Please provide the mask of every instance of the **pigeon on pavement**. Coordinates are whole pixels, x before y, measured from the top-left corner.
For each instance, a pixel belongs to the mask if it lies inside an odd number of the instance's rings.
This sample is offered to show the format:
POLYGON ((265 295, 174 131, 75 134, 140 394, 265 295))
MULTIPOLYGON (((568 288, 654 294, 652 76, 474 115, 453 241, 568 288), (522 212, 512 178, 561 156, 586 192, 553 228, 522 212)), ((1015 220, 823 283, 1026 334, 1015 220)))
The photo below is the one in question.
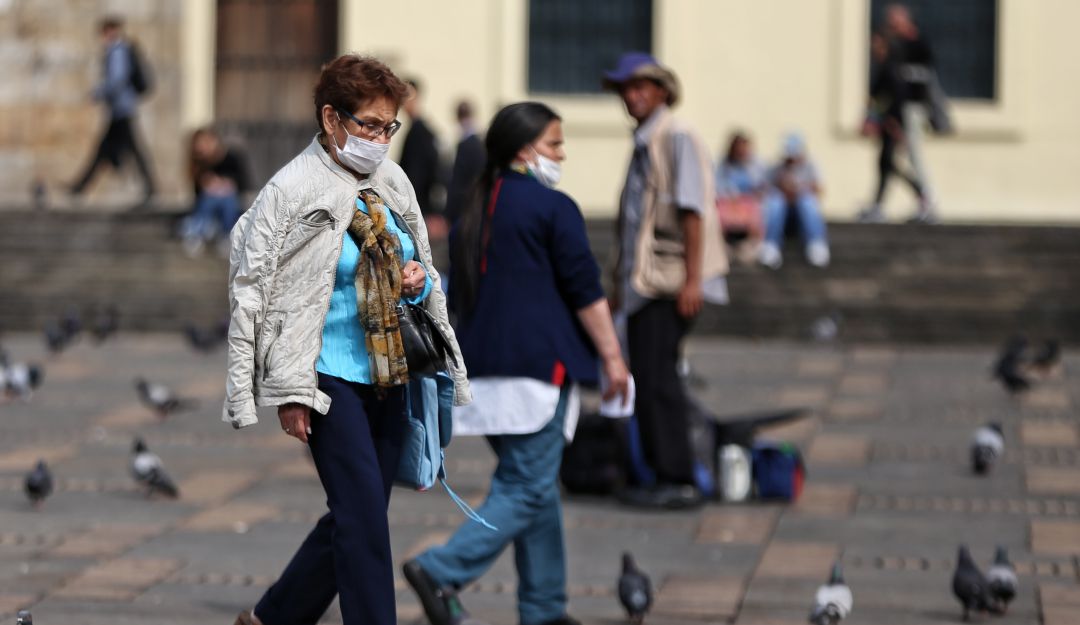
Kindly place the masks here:
POLYGON ((27 402, 32 398, 34 390, 40 386, 44 376, 43 368, 39 365, 16 362, 0 366, 0 397, 7 399, 20 399, 27 402))
POLYGON ((816 592, 814 606, 809 616, 809 623, 816 625, 835 625, 840 622, 853 610, 853 596, 850 587, 845 583, 842 572, 841 564, 838 560, 833 566, 827 583, 819 587, 816 592))
POLYGON ((172 412, 194 408, 196 402, 178 397, 171 389, 164 385, 150 382, 141 377, 135 379, 135 386, 141 401, 148 407, 155 411, 160 418, 166 419, 172 412))
POLYGON ((149 497, 158 494, 174 499, 179 496, 179 490, 165 470, 161 460, 157 455, 149 451, 144 441, 137 437, 133 445, 133 455, 131 463, 132 474, 137 483, 145 488, 149 497))
POLYGON ((1004 453, 1004 437, 1001 423, 990 423, 977 429, 974 434, 971 445, 971 456, 973 469, 976 474, 983 475, 989 472, 1004 453))
POLYGON ((212 351, 225 342, 228 329, 227 324, 219 324, 206 328, 197 326, 193 324, 187 324, 184 329, 184 333, 187 340, 193 349, 204 353, 212 351))
POLYGON ((58 322, 52 322, 46 325, 43 333, 46 346, 50 354, 56 355, 63 351, 69 345, 71 338, 64 330, 58 322))
POLYGON ((988 580, 975 564, 967 547, 962 544, 958 550, 958 559, 952 582, 953 593, 960 602, 963 610, 963 620, 968 622, 971 611, 980 612, 987 612, 996 611, 990 589, 988 580))
POLYGON ((1015 569, 1009 560, 1006 549, 1002 546, 997 546, 994 562, 987 572, 986 576, 989 583, 990 593, 996 603, 997 608, 1003 613, 1007 610, 1009 603, 1016 597, 1018 586, 1018 579, 1015 569))
POLYGON ((1010 339, 999 356, 993 370, 993 376, 1000 381, 1008 392, 1014 395, 1028 390, 1031 385, 1030 380, 1023 375, 1023 358, 1027 345, 1027 341, 1024 337, 1018 336, 1010 339))
POLYGON ((17 613, 16 625, 33 625, 32 616, 30 610, 22 610, 17 613))
POLYGON ((119 312, 115 306, 110 305, 100 312, 94 320, 91 331, 96 341, 100 343, 105 341, 118 331, 119 327, 119 312))
POLYGON ((44 460, 39 460, 33 469, 26 476, 24 482, 24 489, 27 496, 35 508, 40 508, 46 498, 52 493, 54 480, 52 474, 49 469, 44 460))
POLYGON ((625 609, 632 624, 637 625, 641 624, 652 603, 652 594, 650 578, 637 567, 631 554, 625 552, 622 556, 622 570, 617 584, 618 598, 625 609))

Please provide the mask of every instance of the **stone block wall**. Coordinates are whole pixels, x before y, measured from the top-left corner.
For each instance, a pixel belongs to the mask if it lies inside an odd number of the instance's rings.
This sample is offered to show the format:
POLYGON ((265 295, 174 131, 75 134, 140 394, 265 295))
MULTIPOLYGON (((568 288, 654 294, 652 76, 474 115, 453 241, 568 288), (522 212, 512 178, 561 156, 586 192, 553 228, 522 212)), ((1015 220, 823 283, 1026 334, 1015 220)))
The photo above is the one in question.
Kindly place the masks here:
MULTIPOLYGON (((180 128, 180 92, 181 88, 180 43, 181 17, 184 3, 174 0, 0 0, 0 166, 0 207, 26 206, 35 180, 40 178, 46 185, 50 206, 70 203, 65 190, 92 157, 108 117, 104 107, 91 99, 90 92, 101 76, 103 52, 98 25, 104 15, 120 15, 126 20, 125 32, 140 45, 153 70, 154 88, 142 102, 137 123, 164 201, 177 202, 186 194, 185 166, 186 134, 180 128)), ((85 197, 85 204, 114 205, 130 202, 138 196, 139 187, 133 165, 122 169, 120 175, 107 170, 94 181, 85 197)))

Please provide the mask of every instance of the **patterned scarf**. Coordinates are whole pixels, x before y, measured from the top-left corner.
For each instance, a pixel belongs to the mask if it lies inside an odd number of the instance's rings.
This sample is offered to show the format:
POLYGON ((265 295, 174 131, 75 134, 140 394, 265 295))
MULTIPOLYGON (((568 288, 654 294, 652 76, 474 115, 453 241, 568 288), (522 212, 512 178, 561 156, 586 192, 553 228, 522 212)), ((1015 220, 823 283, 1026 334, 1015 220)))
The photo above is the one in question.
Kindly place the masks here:
POLYGON ((378 387, 391 387, 408 382, 408 370, 396 310, 401 296, 402 284, 402 265, 398 249, 399 241, 387 228, 387 214, 382 208, 384 202, 372 189, 360 191, 359 196, 371 214, 356 210, 348 230, 359 247, 360 257, 356 275, 357 303, 361 325, 365 332, 366 346, 370 360, 372 381, 378 387))

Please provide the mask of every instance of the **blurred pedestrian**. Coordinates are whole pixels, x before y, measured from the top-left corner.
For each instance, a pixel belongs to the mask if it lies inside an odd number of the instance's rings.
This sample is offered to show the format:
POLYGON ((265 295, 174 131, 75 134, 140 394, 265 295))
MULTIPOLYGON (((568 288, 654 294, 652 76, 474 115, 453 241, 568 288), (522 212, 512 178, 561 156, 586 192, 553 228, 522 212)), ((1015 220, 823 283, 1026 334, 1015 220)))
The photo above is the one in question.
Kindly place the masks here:
POLYGON ((765 169, 754 153, 752 141, 746 133, 740 131, 732 134, 729 144, 716 169, 717 208, 721 227, 726 241, 735 249, 736 255, 747 262, 752 261, 764 236, 761 201, 766 189, 765 169))
POLYGON ((715 209, 714 171, 708 149, 697 133, 672 115, 670 108, 679 100, 680 90, 675 74, 647 53, 624 53, 614 70, 605 74, 604 86, 619 93, 628 112, 638 125, 633 134, 634 149, 620 203, 613 301, 625 320, 629 363, 637 388, 635 412, 646 460, 657 475, 657 483, 626 491, 624 499, 631 504, 659 507, 682 507, 700 504, 702 496, 694 480, 687 397, 677 370, 681 342, 694 318, 701 310, 706 296, 715 301, 726 301, 725 275, 728 267, 715 209))
POLYGON ((556 190, 565 156, 561 120, 549 107, 537 102, 522 102, 502 108, 492 121, 486 137, 488 161, 452 236, 451 307, 457 316, 458 333, 476 400, 455 413, 454 434, 485 435, 498 460, 489 493, 478 513, 497 529, 486 528, 472 519, 460 527, 445 545, 434 547, 404 565, 405 576, 419 596, 431 625, 457 625, 466 617, 457 593, 485 573, 508 545, 513 545, 518 578, 518 622, 524 625, 576 625, 578 621, 567 615, 566 559, 557 475, 565 442, 574 436, 579 410, 577 384, 596 384, 599 363, 608 381, 605 397, 625 396, 629 380, 580 210, 571 198, 556 190))
POLYGON ((859 220, 865 222, 881 222, 885 220, 882 203, 888 181, 893 176, 898 176, 910 185, 921 205, 926 202, 918 179, 897 163, 897 153, 905 147, 901 101, 897 96, 903 89, 895 59, 891 59, 888 41, 882 33, 876 32, 871 37, 872 71, 870 98, 866 120, 863 127, 863 135, 878 138, 880 145, 877 171, 878 177, 875 195, 872 203, 859 214, 859 220))
POLYGON ((452 224, 456 221, 468 200, 468 196, 482 173, 486 158, 486 152, 476 124, 473 105, 467 100, 461 100, 456 107, 456 116, 461 134, 457 147, 448 186, 446 208, 445 212, 447 221, 452 224))
MULTIPOLYGON (((395 310, 404 301, 422 305, 437 323, 460 362, 421 216, 410 185, 400 168, 386 157, 391 139, 400 126, 396 116, 407 89, 385 64, 373 58, 346 54, 325 65, 314 92, 315 112, 320 131, 312 143, 274 176, 239 220, 232 236, 227 385, 223 419, 237 429, 257 423, 256 406, 275 406, 282 431, 308 445, 330 509, 316 525, 280 576, 253 609, 239 614, 237 625, 287 625, 318 622, 337 594, 344 625, 393 625, 396 621, 394 579, 387 512, 392 484, 397 472, 407 415, 405 385, 409 377, 395 310)), ((455 402, 468 402, 469 391, 464 369, 448 362, 455 384, 455 402)))
POLYGON ((220 237, 225 240, 240 215, 243 195, 250 190, 249 168, 246 157, 239 149, 225 145, 216 131, 210 127, 203 127, 192 133, 189 149, 189 173, 193 184, 194 202, 193 210, 181 225, 181 234, 186 250, 192 254, 197 253, 205 245, 220 237))
POLYGON ((807 154, 805 142, 800 134, 792 133, 785 138, 781 160, 768 174, 770 186, 763 203, 766 231, 766 237, 760 249, 759 260, 762 264, 776 270, 782 265, 782 250, 784 237, 789 225, 789 220, 793 219, 803 240, 806 259, 814 267, 825 267, 831 262, 826 226, 820 210, 820 199, 822 187, 818 170, 807 154))
POLYGON ((861 221, 880 221, 884 219, 881 203, 889 173, 900 173, 894 163, 896 148, 901 145, 905 148, 913 170, 913 176, 904 176, 915 191, 919 206, 909 221, 932 224, 937 221, 937 207, 923 150, 924 127, 929 123, 937 132, 950 132, 951 128, 938 82, 933 51, 926 39, 922 37, 907 7, 901 4, 890 4, 885 11, 884 45, 880 40, 872 40, 872 54, 881 60, 871 85, 870 99, 882 113, 880 138, 882 143, 878 167, 879 174, 878 185, 873 203, 858 214, 861 221))
POLYGON ((439 183, 440 164, 437 137, 423 117, 421 84, 417 81, 412 79, 407 81, 409 93, 402 107, 410 120, 410 126, 404 140, 399 163, 415 189, 419 206, 425 216, 442 214, 442 206, 436 203, 435 191, 439 183))
POLYGON ((100 22, 99 29, 104 49, 103 76, 93 92, 93 98, 103 103, 107 112, 107 124, 95 154, 80 177, 69 189, 73 195, 80 196, 96 174, 101 165, 110 164, 114 169, 119 169, 128 155, 133 159, 142 180, 143 192, 139 208, 148 205, 155 191, 155 184, 147 159, 142 150, 135 126, 135 119, 140 96, 148 87, 148 70, 145 59, 140 53, 134 43, 125 38, 123 30, 123 20, 118 17, 107 17, 100 22))

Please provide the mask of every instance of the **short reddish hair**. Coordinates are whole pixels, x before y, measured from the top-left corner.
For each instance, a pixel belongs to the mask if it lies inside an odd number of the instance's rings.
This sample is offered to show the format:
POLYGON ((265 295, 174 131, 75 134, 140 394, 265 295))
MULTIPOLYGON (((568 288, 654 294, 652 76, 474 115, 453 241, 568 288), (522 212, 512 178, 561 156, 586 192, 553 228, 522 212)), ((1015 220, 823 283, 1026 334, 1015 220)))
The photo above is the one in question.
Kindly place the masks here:
POLYGON ((323 66, 319 80, 314 89, 315 114, 320 131, 322 130, 322 108, 328 104, 351 113, 380 97, 386 97, 399 108, 409 94, 406 84, 394 74, 388 66, 374 57, 346 54, 339 57, 323 66))

